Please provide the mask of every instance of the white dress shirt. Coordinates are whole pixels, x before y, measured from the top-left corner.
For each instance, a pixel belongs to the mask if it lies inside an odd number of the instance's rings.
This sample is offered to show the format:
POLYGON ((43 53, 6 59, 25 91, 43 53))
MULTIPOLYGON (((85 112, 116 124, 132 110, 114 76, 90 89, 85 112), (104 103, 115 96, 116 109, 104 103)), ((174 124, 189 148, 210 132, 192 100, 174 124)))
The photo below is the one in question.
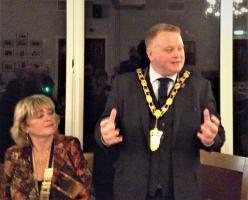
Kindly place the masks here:
MULTIPOLYGON (((158 79, 161 78, 166 78, 164 77, 155 71, 153 67, 151 66, 153 65, 150 65, 149 72, 150 81, 153 88, 154 93, 157 99, 158 99, 158 91, 159 85, 160 83, 158 79)), ((176 80, 177 76, 177 74, 176 74, 172 76, 166 76, 166 77, 171 79, 172 80, 174 81, 170 81, 168 87, 167 95, 169 94, 176 80)))

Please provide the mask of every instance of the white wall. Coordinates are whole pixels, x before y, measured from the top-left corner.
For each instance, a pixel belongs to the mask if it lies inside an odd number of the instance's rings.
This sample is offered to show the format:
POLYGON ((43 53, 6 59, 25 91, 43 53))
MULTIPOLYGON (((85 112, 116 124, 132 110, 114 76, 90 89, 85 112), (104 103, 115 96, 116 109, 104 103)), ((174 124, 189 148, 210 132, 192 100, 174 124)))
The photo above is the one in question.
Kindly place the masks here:
MULTIPOLYGON (((26 56, 22 57, 15 55, 11 57, 7 58, 1 55, 0 59, 3 63, 4 60, 18 63, 22 61, 27 62, 35 62, 43 64, 49 67, 50 71, 50 74, 57 83, 57 60, 56 37, 65 37, 66 27, 66 18, 65 11, 59 11, 57 8, 57 1, 55 0, 0 0, 1 13, 0 17, 1 23, 1 41, 7 39, 16 40, 16 34, 24 33, 28 35, 28 40, 41 40, 43 44, 42 50, 42 56, 38 58, 31 57, 29 52, 30 46, 27 46, 27 52, 26 56)), ((11 73, 7 72, 4 76, 11 76, 11 73)), ((18 49, 15 45, 14 49, 15 51, 18 49)))

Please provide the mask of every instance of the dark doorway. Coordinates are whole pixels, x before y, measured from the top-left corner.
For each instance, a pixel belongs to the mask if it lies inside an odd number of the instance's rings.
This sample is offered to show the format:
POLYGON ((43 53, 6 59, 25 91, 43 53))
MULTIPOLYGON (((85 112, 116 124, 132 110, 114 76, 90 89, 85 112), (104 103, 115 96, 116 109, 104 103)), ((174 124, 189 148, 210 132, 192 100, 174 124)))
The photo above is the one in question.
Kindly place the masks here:
POLYGON ((93 67, 95 69, 102 68, 100 69, 105 69, 105 39, 103 38, 86 38, 85 41, 85 63, 90 63, 93 67))
POLYGON ((104 75, 105 71, 105 38, 85 38, 85 65, 84 70, 85 74, 84 79, 84 119, 84 151, 91 152, 93 151, 96 145, 94 139, 94 128, 97 121, 103 111, 105 105, 106 97, 104 93, 98 95, 98 88, 99 90, 98 84, 99 76, 104 75))
POLYGON ((247 81, 248 79, 248 61, 247 57, 248 53, 248 40, 244 39, 237 39, 233 41, 233 61, 234 77, 234 81, 247 81))
POLYGON ((234 79, 233 86, 233 100, 234 98, 233 106, 234 124, 233 128, 234 132, 234 154, 242 156, 248 156, 248 83, 247 85, 248 77, 248 62, 247 58, 248 52, 248 40, 244 39, 234 39, 233 42, 233 81, 234 79))
POLYGON ((84 132, 84 152, 94 152, 93 183, 95 191, 96 200, 113 200, 112 192, 113 184, 113 168, 112 163, 114 159, 114 155, 109 155, 105 154, 101 148, 96 145, 94 138, 94 129, 97 122, 104 109, 107 98, 107 94, 109 89, 108 82, 108 77, 105 71, 105 38, 86 38, 85 41, 85 66, 84 70, 85 74, 84 79, 84 132))

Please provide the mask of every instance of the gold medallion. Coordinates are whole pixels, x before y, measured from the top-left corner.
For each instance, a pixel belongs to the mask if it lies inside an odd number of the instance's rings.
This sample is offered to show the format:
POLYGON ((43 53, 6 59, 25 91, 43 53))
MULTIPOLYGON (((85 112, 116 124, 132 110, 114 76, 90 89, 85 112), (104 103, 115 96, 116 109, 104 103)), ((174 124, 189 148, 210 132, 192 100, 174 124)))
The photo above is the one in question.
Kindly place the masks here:
POLYGON ((150 133, 150 147, 151 151, 156 151, 159 147, 160 145, 160 141, 162 134, 163 136, 163 132, 159 130, 156 128, 155 128, 151 130, 150 133))
POLYGON ((158 109, 156 109, 154 114, 157 120, 159 117, 161 117, 161 111, 158 109))

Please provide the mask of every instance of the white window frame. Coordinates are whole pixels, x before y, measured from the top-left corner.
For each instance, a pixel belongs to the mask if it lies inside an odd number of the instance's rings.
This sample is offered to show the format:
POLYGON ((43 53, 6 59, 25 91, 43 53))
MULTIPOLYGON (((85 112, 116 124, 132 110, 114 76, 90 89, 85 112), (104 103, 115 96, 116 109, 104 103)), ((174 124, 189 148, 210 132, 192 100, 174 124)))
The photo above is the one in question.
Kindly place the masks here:
POLYGON ((221 152, 233 155, 233 9, 232 11, 233 5, 233 0, 221 0, 220 31, 220 111, 222 119, 222 123, 225 129, 226 133, 226 140, 223 146, 221 152))
POLYGON ((68 1, 67 0, 66 11, 67 20, 66 41, 66 96, 65 124, 65 135, 71 135, 77 137, 80 141, 83 145, 83 104, 84 106, 83 90, 84 84, 83 86, 84 68, 83 64, 84 58, 84 12, 84 0, 72 0, 68 1))

